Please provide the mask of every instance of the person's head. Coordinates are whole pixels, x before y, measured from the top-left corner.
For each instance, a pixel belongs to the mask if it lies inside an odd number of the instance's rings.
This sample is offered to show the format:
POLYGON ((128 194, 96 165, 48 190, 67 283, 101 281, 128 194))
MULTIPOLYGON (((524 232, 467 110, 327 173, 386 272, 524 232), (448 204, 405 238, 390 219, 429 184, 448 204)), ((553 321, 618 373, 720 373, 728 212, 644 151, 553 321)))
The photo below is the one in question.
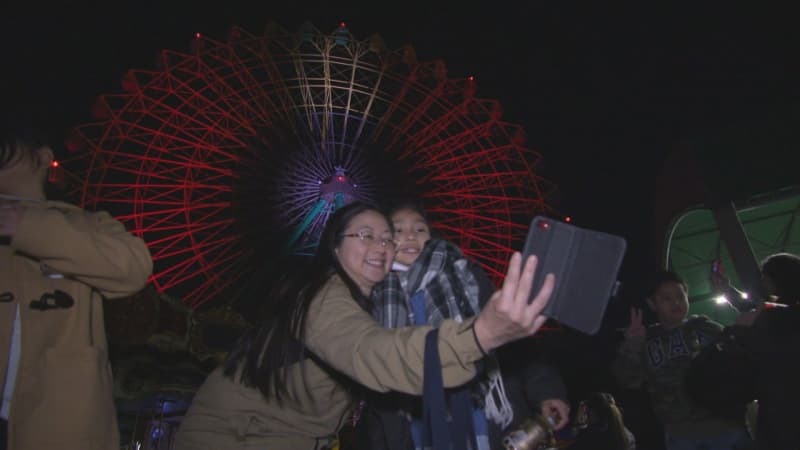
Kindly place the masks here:
POLYGON ((418 257, 426 242, 431 239, 431 228, 426 213, 420 204, 412 201, 406 201, 396 205, 390 209, 389 214, 391 220, 394 228, 394 239, 397 245, 397 249, 395 258, 397 262, 407 265, 413 264, 418 257))
POLYGON ((613 448, 623 449, 629 447, 629 438, 626 432, 621 409, 618 407, 614 398, 611 394, 603 392, 592 392, 584 400, 580 402, 576 415, 576 424, 578 428, 582 430, 591 428, 597 430, 604 430, 611 435, 614 444, 613 448))
POLYGON ((362 309, 369 310, 370 305, 368 297, 373 286, 382 280, 389 272, 394 254, 391 225, 387 217, 374 207, 361 203, 351 203, 335 211, 329 218, 322 232, 316 254, 298 270, 287 270, 271 291, 260 295, 269 303, 262 310, 264 316, 257 321, 259 325, 242 338, 228 355, 224 365, 224 373, 231 377, 240 372, 239 381, 249 386, 256 387, 268 398, 274 397, 280 400, 281 394, 286 392, 285 367, 304 358, 304 348, 296 344, 297 337, 305 335, 306 321, 312 302, 328 283, 331 277, 338 274, 348 288, 350 296, 362 309))
POLYGON ((614 398, 610 394, 603 392, 593 392, 580 402, 578 410, 576 414, 576 422, 579 427, 584 427, 597 424, 606 425, 617 415, 621 415, 614 398))
POLYGON ((682 278, 674 272, 670 271, 663 271, 657 273, 647 302, 649 306, 655 313, 661 326, 667 328, 671 328, 680 325, 687 317, 689 308, 688 295, 688 286, 682 278))
POLYGON ((45 187, 48 170, 53 159, 53 151, 41 138, 32 134, 30 135, 3 135, 0 139, 0 194, 10 195, 40 200, 45 198, 45 187))
POLYGON ((338 210, 331 215, 321 236, 316 259, 330 262, 331 266, 344 278, 355 284, 363 295, 368 296, 373 286, 383 280, 390 269, 395 253, 392 226, 386 216, 374 207, 361 203, 352 203, 338 210))
POLYGON ((761 263, 762 283, 767 295, 775 296, 779 302, 790 305, 800 303, 800 257, 796 255, 788 253, 778 253, 769 256, 761 263))

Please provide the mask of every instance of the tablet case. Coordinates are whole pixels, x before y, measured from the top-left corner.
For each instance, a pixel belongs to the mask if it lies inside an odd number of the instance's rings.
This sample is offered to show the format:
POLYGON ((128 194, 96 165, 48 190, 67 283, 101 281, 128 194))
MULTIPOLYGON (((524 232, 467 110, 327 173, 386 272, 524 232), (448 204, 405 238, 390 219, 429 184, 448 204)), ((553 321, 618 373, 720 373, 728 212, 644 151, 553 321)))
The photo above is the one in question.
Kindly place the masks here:
POLYGON ((578 227, 546 217, 536 216, 531 223, 522 256, 536 254, 539 260, 530 301, 540 289, 546 274, 552 273, 556 276, 554 290, 543 314, 564 325, 587 334, 594 334, 599 330, 608 302, 615 292, 617 285, 617 278, 626 248, 626 241, 621 237, 578 227))

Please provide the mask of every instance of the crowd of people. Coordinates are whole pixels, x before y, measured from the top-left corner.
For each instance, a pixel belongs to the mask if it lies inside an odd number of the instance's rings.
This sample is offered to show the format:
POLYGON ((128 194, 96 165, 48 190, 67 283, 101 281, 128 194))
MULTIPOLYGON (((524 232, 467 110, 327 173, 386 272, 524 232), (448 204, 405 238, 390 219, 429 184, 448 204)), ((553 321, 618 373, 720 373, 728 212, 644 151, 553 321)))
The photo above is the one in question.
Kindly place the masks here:
MULTIPOLYGON (((453 449, 489 450, 508 446, 508 436, 524 430, 538 417, 549 435, 573 449, 635 449, 638 439, 625 422, 624 408, 610 392, 592 392, 582 398, 571 398, 557 367, 531 340, 548 320, 542 312, 559 280, 548 273, 540 290, 532 293, 538 258, 513 254, 499 289, 458 246, 436 235, 426 212, 416 200, 390 205, 347 204, 330 215, 315 254, 302 270, 288 273, 264 297, 261 315, 199 389, 177 432, 174 449, 338 449, 409 450, 437 448, 444 442, 453 449), (438 378, 445 412, 442 418, 431 415, 438 378), (355 430, 353 441, 343 440, 340 432, 346 425, 355 430)), ((54 150, 33 135, 5 135, 0 143, 0 383, 3 390, 0 411, 0 449, 119 449, 102 300, 130 295, 142 288, 151 274, 152 261, 146 245, 106 212, 93 212, 46 198, 54 150)), ((663 431, 665 449, 797 449, 800 437, 793 423, 798 378, 800 257, 780 253, 762 262, 763 283, 772 298, 742 315, 735 326, 725 327, 704 317, 689 316, 688 285, 672 271, 658 274, 644 305, 652 310, 658 322, 646 325, 641 310, 632 308, 628 327, 611 368, 620 388, 646 389, 663 431), (744 417, 757 405, 757 419, 748 423, 744 417)))

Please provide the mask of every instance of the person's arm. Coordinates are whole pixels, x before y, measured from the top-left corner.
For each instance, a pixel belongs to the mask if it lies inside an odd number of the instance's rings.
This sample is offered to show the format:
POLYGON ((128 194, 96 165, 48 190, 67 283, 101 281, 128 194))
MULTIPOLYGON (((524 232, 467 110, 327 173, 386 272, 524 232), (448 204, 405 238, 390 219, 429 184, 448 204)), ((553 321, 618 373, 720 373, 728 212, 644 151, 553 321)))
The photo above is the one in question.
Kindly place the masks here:
MULTIPOLYGON (((395 329, 384 329, 357 305, 340 279, 334 278, 311 304, 305 325, 304 343, 316 355, 335 368, 374 390, 395 390, 418 395, 422 389, 425 337, 432 327, 410 327, 395 329)), ((553 274, 548 274, 541 288, 529 303, 537 262, 535 257, 529 257, 523 267, 521 254, 516 253, 511 257, 502 288, 494 293, 489 302, 479 315, 459 323, 447 319, 439 325, 439 350, 444 386, 457 386, 471 379, 475 373, 475 362, 491 351, 507 343, 535 334, 548 318, 541 314, 552 294, 555 281, 553 274)))
MULTIPOLYGON (((383 392, 392 390, 418 395, 422 392, 425 337, 432 328, 428 326, 385 329, 356 304, 343 282, 337 278, 332 280, 312 304, 308 314, 304 343, 310 351, 325 362, 368 388, 383 392)), ((477 341, 473 328, 474 318, 458 323, 452 320, 444 320, 439 328, 439 350, 442 367, 443 380, 446 387, 458 386, 471 380, 476 375, 475 362, 483 358, 484 354, 477 341)))
POLYGON ((645 342, 645 337, 629 337, 623 342, 618 351, 616 359, 612 362, 611 369, 613 374, 621 386, 627 388, 639 388, 645 379, 643 359, 643 354, 645 342))
POLYGON ((618 351, 616 359, 612 362, 611 369, 613 374, 622 387, 631 388, 639 388, 643 382, 645 377, 644 372, 643 355, 645 343, 647 335, 647 330, 643 323, 642 310, 635 308, 631 308, 630 315, 630 323, 624 333, 625 339, 618 351))
POLYGON ((687 322, 689 323, 690 327, 710 337, 718 337, 724 332, 724 326, 716 322, 711 320, 707 317, 702 315, 697 315, 689 318, 687 322))
POLYGON ((22 212, 17 229, 9 244, 17 251, 30 256, 57 272, 80 281, 96 289, 107 298, 123 297, 135 293, 143 287, 152 272, 152 261, 149 251, 143 241, 127 232, 122 224, 105 212, 91 213, 76 208, 65 210, 53 207, 28 207, 22 212))

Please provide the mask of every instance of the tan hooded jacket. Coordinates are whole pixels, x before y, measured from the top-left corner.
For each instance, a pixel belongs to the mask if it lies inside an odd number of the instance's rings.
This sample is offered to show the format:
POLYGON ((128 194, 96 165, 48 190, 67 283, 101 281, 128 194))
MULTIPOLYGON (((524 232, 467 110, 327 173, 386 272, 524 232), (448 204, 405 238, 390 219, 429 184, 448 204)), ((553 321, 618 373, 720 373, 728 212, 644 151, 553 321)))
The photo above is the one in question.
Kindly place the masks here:
POLYGON ((144 242, 127 232, 121 224, 105 212, 91 213, 71 205, 58 202, 27 203, 16 233, 10 241, 0 245, 0 304, 0 390, 5 383, 13 323, 18 306, 21 334, 21 352, 9 416, 9 450, 26 450, 54 448, 69 450, 110 450, 119 448, 119 435, 112 395, 112 377, 108 359, 102 299, 127 296, 143 288, 152 270, 152 260, 144 242), (31 302, 37 302, 44 293, 53 294, 57 289, 66 293, 75 301, 71 306, 42 309, 31 308, 31 302))

